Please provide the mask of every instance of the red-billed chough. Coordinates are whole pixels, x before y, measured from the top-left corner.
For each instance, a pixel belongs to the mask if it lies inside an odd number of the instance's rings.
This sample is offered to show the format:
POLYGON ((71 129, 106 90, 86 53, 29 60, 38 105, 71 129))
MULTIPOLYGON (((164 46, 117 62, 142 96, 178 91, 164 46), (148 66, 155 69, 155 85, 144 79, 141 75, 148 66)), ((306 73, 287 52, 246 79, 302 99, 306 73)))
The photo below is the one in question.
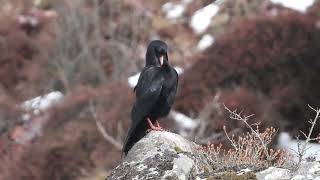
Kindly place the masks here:
POLYGON ((167 45, 163 41, 155 40, 150 43, 147 49, 146 58, 146 64, 141 73, 137 84, 134 90, 136 94, 136 99, 132 109, 131 116, 132 122, 124 145, 122 150, 126 155, 133 145, 143 137, 148 129, 155 130, 162 130, 158 123, 157 119, 168 115, 175 98, 178 82, 178 75, 174 68, 169 63, 167 52, 167 45))

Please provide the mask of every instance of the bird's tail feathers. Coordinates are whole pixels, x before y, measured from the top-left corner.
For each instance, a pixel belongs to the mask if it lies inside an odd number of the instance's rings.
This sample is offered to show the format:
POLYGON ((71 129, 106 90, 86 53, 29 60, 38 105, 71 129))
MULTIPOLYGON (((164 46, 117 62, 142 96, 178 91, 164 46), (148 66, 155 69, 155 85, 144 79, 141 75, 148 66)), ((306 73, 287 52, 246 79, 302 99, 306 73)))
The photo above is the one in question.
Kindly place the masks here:
POLYGON ((128 152, 132 147, 133 145, 143 137, 145 136, 146 132, 147 128, 148 130, 147 121, 144 119, 143 119, 139 121, 132 121, 132 123, 137 122, 139 123, 133 124, 132 124, 128 132, 127 137, 124 144, 122 151, 126 156, 128 152))

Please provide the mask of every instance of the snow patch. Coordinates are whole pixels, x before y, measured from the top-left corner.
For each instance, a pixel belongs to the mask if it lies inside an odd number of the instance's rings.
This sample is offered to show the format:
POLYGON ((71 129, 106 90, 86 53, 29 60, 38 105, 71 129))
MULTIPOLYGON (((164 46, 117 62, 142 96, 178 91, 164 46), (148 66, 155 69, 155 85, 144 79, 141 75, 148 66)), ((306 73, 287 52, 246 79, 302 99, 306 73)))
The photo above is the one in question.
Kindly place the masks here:
POLYGON ((128 79, 128 83, 131 88, 134 88, 136 85, 138 81, 140 74, 141 73, 138 73, 134 75, 129 77, 128 79))
POLYGON ((183 3, 189 4, 195 0, 182 0, 183 3))
MULTIPOLYGON (((52 92, 42 96, 39 96, 30 100, 28 100, 22 103, 21 107, 28 111, 31 111, 36 115, 40 113, 40 111, 43 111, 47 109, 53 105, 59 102, 63 99, 63 95, 61 92, 57 91, 54 91, 52 92)), ((27 118, 25 117, 24 117, 22 118, 27 118)))
POLYGON ((213 36, 209 34, 206 34, 203 36, 202 37, 198 43, 197 47, 198 47, 199 50, 204 50, 210 46, 214 43, 214 38, 213 36))
POLYGON ((182 17, 182 16, 186 9, 188 4, 189 4, 194 0, 182 0, 180 3, 168 2, 162 5, 162 11, 166 13, 166 16, 167 18, 173 20, 182 17))
POLYGON ((280 4, 285 7, 293 9, 304 13, 305 11, 306 13, 307 8, 311 6, 314 2, 314 0, 272 0, 270 1, 276 4, 280 4))
POLYGON ((182 4, 175 4, 172 2, 168 2, 166 3, 162 6, 162 10, 166 13, 166 17, 169 19, 175 19, 181 17, 183 13, 185 10, 186 6, 185 6, 182 4))
POLYGON ((208 27, 211 22, 212 17, 216 15, 219 9, 220 8, 216 5, 212 3, 206 6, 201 9, 197 10, 192 17, 190 24, 194 31, 198 34, 200 34, 204 32, 208 27))
POLYGON ((179 67, 175 66, 177 67, 174 67, 178 74, 178 75, 183 74, 184 70, 183 68, 179 67))
POLYGON ((308 172, 311 174, 315 174, 320 173, 320 165, 318 164, 314 166, 310 169, 309 170, 308 172))
POLYGON ((31 142, 34 138, 41 135, 43 126, 47 122, 48 118, 48 114, 40 114, 41 111, 45 111, 46 110, 50 107, 59 102, 63 99, 63 95, 60 91, 55 91, 42 96, 39 96, 30 100, 28 100, 24 102, 19 105, 25 110, 30 112, 23 114, 21 117, 22 122, 23 120, 23 124, 17 126, 12 130, 11 137, 16 143, 23 144, 27 144, 31 142))
POLYGON ((170 116, 174 119, 178 126, 180 126, 180 128, 185 129, 192 129, 196 128, 197 124, 194 120, 187 116, 179 112, 173 110, 170 112, 170 116))
MULTIPOLYGON (((286 149, 286 150, 294 155, 298 152, 298 141, 294 139, 292 139, 288 132, 282 132, 279 134, 278 141, 278 148, 286 149)), ((308 143, 307 145, 307 149, 306 154, 303 158, 311 157, 315 157, 316 159, 316 161, 320 161, 320 144, 314 143, 308 143)), ((294 156, 294 160, 297 161, 299 157, 295 156, 294 156)), ((304 143, 303 140, 302 143, 304 143)))

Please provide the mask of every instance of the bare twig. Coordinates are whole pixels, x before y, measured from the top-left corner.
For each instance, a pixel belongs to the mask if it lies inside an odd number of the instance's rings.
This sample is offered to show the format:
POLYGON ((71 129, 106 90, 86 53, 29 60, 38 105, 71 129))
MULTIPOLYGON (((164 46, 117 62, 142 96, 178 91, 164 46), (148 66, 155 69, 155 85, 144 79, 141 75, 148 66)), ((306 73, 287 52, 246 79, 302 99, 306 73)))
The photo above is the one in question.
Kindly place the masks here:
POLYGON ((307 147, 308 143, 310 143, 310 141, 319 140, 320 138, 320 137, 312 138, 311 136, 318 119, 319 119, 320 113, 320 109, 318 108, 314 108, 308 104, 308 107, 313 110, 316 114, 313 120, 311 118, 309 122, 311 124, 311 128, 310 126, 309 130, 308 134, 304 133, 305 132, 300 131, 306 139, 304 142, 301 142, 298 137, 298 152, 295 153, 298 155, 298 163, 296 164, 296 168, 299 168, 307 151, 310 147, 307 147))
POLYGON ((232 138, 230 138, 226 130, 226 126, 223 126, 223 129, 227 138, 231 143, 231 144, 236 151, 238 151, 239 150, 237 145, 234 141, 233 135, 232 134, 232 138))
POLYGON ((268 151, 267 145, 269 145, 264 141, 263 140, 258 132, 252 128, 252 125, 251 125, 247 122, 249 118, 253 116, 255 114, 253 114, 246 116, 241 116, 242 111, 239 113, 236 112, 236 110, 232 111, 229 109, 224 105, 225 109, 230 113, 230 118, 236 120, 244 122, 245 124, 250 130, 260 141, 262 146, 263 146, 264 152, 266 156, 268 161, 272 161, 273 160, 270 155, 268 151))
POLYGON ((90 111, 96 123, 98 129, 100 133, 101 133, 104 138, 105 139, 110 143, 116 148, 119 150, 123 149, 122 148, 122 144, 117 141, 117 140, 107 133, 107 132, 99 120, 98 121, 97 115, 95 111, 94 107, 91 101, 90 101, 89 105, 90 111))

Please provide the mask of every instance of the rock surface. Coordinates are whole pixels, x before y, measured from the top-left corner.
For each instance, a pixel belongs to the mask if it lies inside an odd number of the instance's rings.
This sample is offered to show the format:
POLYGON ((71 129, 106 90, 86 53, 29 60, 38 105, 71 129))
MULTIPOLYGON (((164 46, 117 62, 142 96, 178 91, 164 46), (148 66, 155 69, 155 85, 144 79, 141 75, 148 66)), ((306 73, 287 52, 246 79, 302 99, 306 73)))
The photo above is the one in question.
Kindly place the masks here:
POLYGON ((320 163, 318 162, 305 162, 303 163, 302 163, 299 169, 295 171, 291 171, 287 169, 280 168, 270 167, 267 169, 257 173, 256 174, 258 180, 290 180, 288 179, 295 180, 304 180, 308 179, 313 180, 320 180, 320 163))
POLYGON ((161 132, 153 131, 146 136, 133 146, 124 160, 119 166, 114 169, 111 175, 108 179, 112 180, 115 179, 174 179, 188 179, 191 172, 195 166, 195 162, 192 158, 185 154, 190 153, 196 150, 197 146, 195 143, 190 142, 178 135, 168 132, 161 132))
POLYGON ((293 179, 297 180, 308 179, 313 179, 320 180, 320 162, 304 162, 299 169, 295 171, 291 171, 287 169, 272 167, 255 173, 248 169, 243 169, 237 172, 228 170, 222 171, 213 168, 204 154, 199 151, 199 145, 185 139, 179 135, 173 133, 167 132, 152 131, 139 141, 133 147, 120 165, 115 168, 107 179, 110 180, 125 180, 129 179, 138 180, 160 179, 167 180, 182 180, 195 179, 199 180, 204 179, 223 179, 230 180, 234 179, 241 180, 251 179, 266 180, 280 180, 293 179))
MULTIPOLYGON (((206 177, 206 172, 213 171, 211 167, 202 155, 197 148, 201 147, 192 142, 185 139, 181 136, 173 133, 152 131, 142 139, 134 145, 125 158, 122 163, 113 170, 111 175, 106 179, 111 180, 134 179, 138 180, 157 179, 172 179, 177 180, 198 179, 202 179, 206 177)), ((240 175, 236 175, 236 173, 217 175, 218 176, 222 176, 227 178, 231 176, 237 176, 241 178, 243 175, 246 176, 246 174, 240 175)))

